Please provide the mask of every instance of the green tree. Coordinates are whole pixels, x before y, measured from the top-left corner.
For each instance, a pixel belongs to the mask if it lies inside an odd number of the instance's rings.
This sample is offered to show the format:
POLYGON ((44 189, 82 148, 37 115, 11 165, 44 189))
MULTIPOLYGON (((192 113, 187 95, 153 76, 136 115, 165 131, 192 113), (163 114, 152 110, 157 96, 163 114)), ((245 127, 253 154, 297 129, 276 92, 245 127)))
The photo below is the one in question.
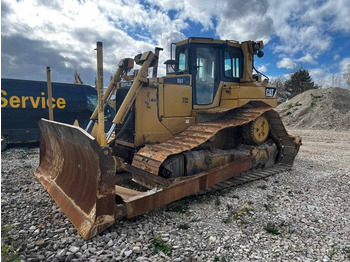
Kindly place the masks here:
POLYGON ((310 76, 308 70, 303 70, 305 69, 300 68, 291 75, 291 79, 286 81, 285 84, 285 88, 290 94, 290 98, 291 98, 299 94, 311 89, 317 89, 318 87, 319 86, 315 85, 310 76))

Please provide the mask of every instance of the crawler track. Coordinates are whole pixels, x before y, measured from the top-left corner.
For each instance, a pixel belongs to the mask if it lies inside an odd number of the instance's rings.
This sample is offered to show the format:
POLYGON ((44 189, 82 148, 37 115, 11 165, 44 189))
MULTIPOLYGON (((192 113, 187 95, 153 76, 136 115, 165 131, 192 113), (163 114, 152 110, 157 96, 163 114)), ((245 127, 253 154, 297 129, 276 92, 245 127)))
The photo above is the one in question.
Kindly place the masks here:
POLYGON ((147 145, 135 154, 132 165, 152 174, 157 175, 162 164, 169 156, 181 153, 195 148, 204 143, 209 139, 213 137, 220 131, 226 128, 241 126, 250 122, 266 112, 271 128, 271 135, 278 147, 279 152, 277 162, 286 165, 292 165, 295 157, 298 151, 298 147, 293 140, 288 134, 284 127, 282 122, 277 112, 269 107, 242 107, 244 108, 235 109, 231 111, 226 115, 215 120, 201 123, 191 126, 187 129, 168 141, 158 144, 147 145))

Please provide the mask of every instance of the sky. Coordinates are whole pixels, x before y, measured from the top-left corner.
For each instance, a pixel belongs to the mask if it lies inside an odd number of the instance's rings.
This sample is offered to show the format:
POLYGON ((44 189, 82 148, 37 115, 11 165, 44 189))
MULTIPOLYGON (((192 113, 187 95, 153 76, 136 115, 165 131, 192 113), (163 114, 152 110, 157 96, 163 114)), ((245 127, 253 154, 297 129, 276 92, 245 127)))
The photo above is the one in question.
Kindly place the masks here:
POLYGON ((46 65, 51 67, 51 80, 57 82, 73 83, 76 69, 85 83, 93 86, 96 73, 96 41, 103 41, 104 63, 104 75, 106 80, 115 73, 120 59, 134 56, 139 53, 150 50, 157 46, 165 48, 160 55, 160 67, 158 71, 159 76, 165 75, 164 61, 170 58, 170 44, 193 36, 242 41, 251 40, 264 40, 264 58, 256 59, 255 65, 258 70, 273 79, 280 78, 287 79, 291 72, 301 66, 309 71, 314 81, 325 87, 330 85, 330 79, 339 79, 338 85, 344 87, 345 83, 341 81, 341 75, 346 71, 350 61, 350 0, 201 0, 127 0, 93 0, 89 1, 57 0, 1 0, 1 77, 35 80, 46 80, 46 65))

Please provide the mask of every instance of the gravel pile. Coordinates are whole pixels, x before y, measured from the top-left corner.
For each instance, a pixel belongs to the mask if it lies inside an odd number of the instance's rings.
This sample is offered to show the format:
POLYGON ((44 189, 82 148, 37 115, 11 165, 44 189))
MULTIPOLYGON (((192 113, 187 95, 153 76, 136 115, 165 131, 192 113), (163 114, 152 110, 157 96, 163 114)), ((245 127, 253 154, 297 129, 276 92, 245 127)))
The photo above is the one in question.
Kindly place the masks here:
POLYGON ((290 128, 333 130, 341 131, 350 130, 350 90, 339 88, 327 88, 325 89, 317 89, 309 90, 292 98, 292 99, 278 106, 277 110, 282 118, 285 125, 290 128))
POLYGON ((1 224, 11 226, 8 233, 9 239, 13 243, 22 261, 348 261, 350 254, 350 207, 349 203, 350 177, 350 134, 346 132, 314 131, 297 131, 293 132, 303 136, 303 145, 295 162, 294 169, 263 180, 253 182, 234 188, 230 188, 206 195, 191 197, 184 199, 136 218, 121 220, 112 227, 89 241, 84 241, 38 181, 34 177, 33 173, 38 164, 38 148, 11 148, 2 153, 1 166, 2 189, 1 210, 1 224))

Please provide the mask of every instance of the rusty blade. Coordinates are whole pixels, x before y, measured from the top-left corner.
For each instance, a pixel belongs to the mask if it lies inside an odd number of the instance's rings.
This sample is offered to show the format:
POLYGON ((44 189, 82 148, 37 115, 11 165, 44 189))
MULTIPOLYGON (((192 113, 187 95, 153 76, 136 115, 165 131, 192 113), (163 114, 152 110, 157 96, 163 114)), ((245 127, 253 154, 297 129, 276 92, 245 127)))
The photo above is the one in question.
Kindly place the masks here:
POLYGON ((38 123, 41 130, 40 157, 40 164, 35 173, 36 177, 47 190, 84 239, 88 239, 92 237, 110 226, 115 222, 114 214, 115 202, 115 166, 111 152, 108 147, 101 148, 94 137, 90 135, 82 129, 78 127, 43 119, 38 123))

